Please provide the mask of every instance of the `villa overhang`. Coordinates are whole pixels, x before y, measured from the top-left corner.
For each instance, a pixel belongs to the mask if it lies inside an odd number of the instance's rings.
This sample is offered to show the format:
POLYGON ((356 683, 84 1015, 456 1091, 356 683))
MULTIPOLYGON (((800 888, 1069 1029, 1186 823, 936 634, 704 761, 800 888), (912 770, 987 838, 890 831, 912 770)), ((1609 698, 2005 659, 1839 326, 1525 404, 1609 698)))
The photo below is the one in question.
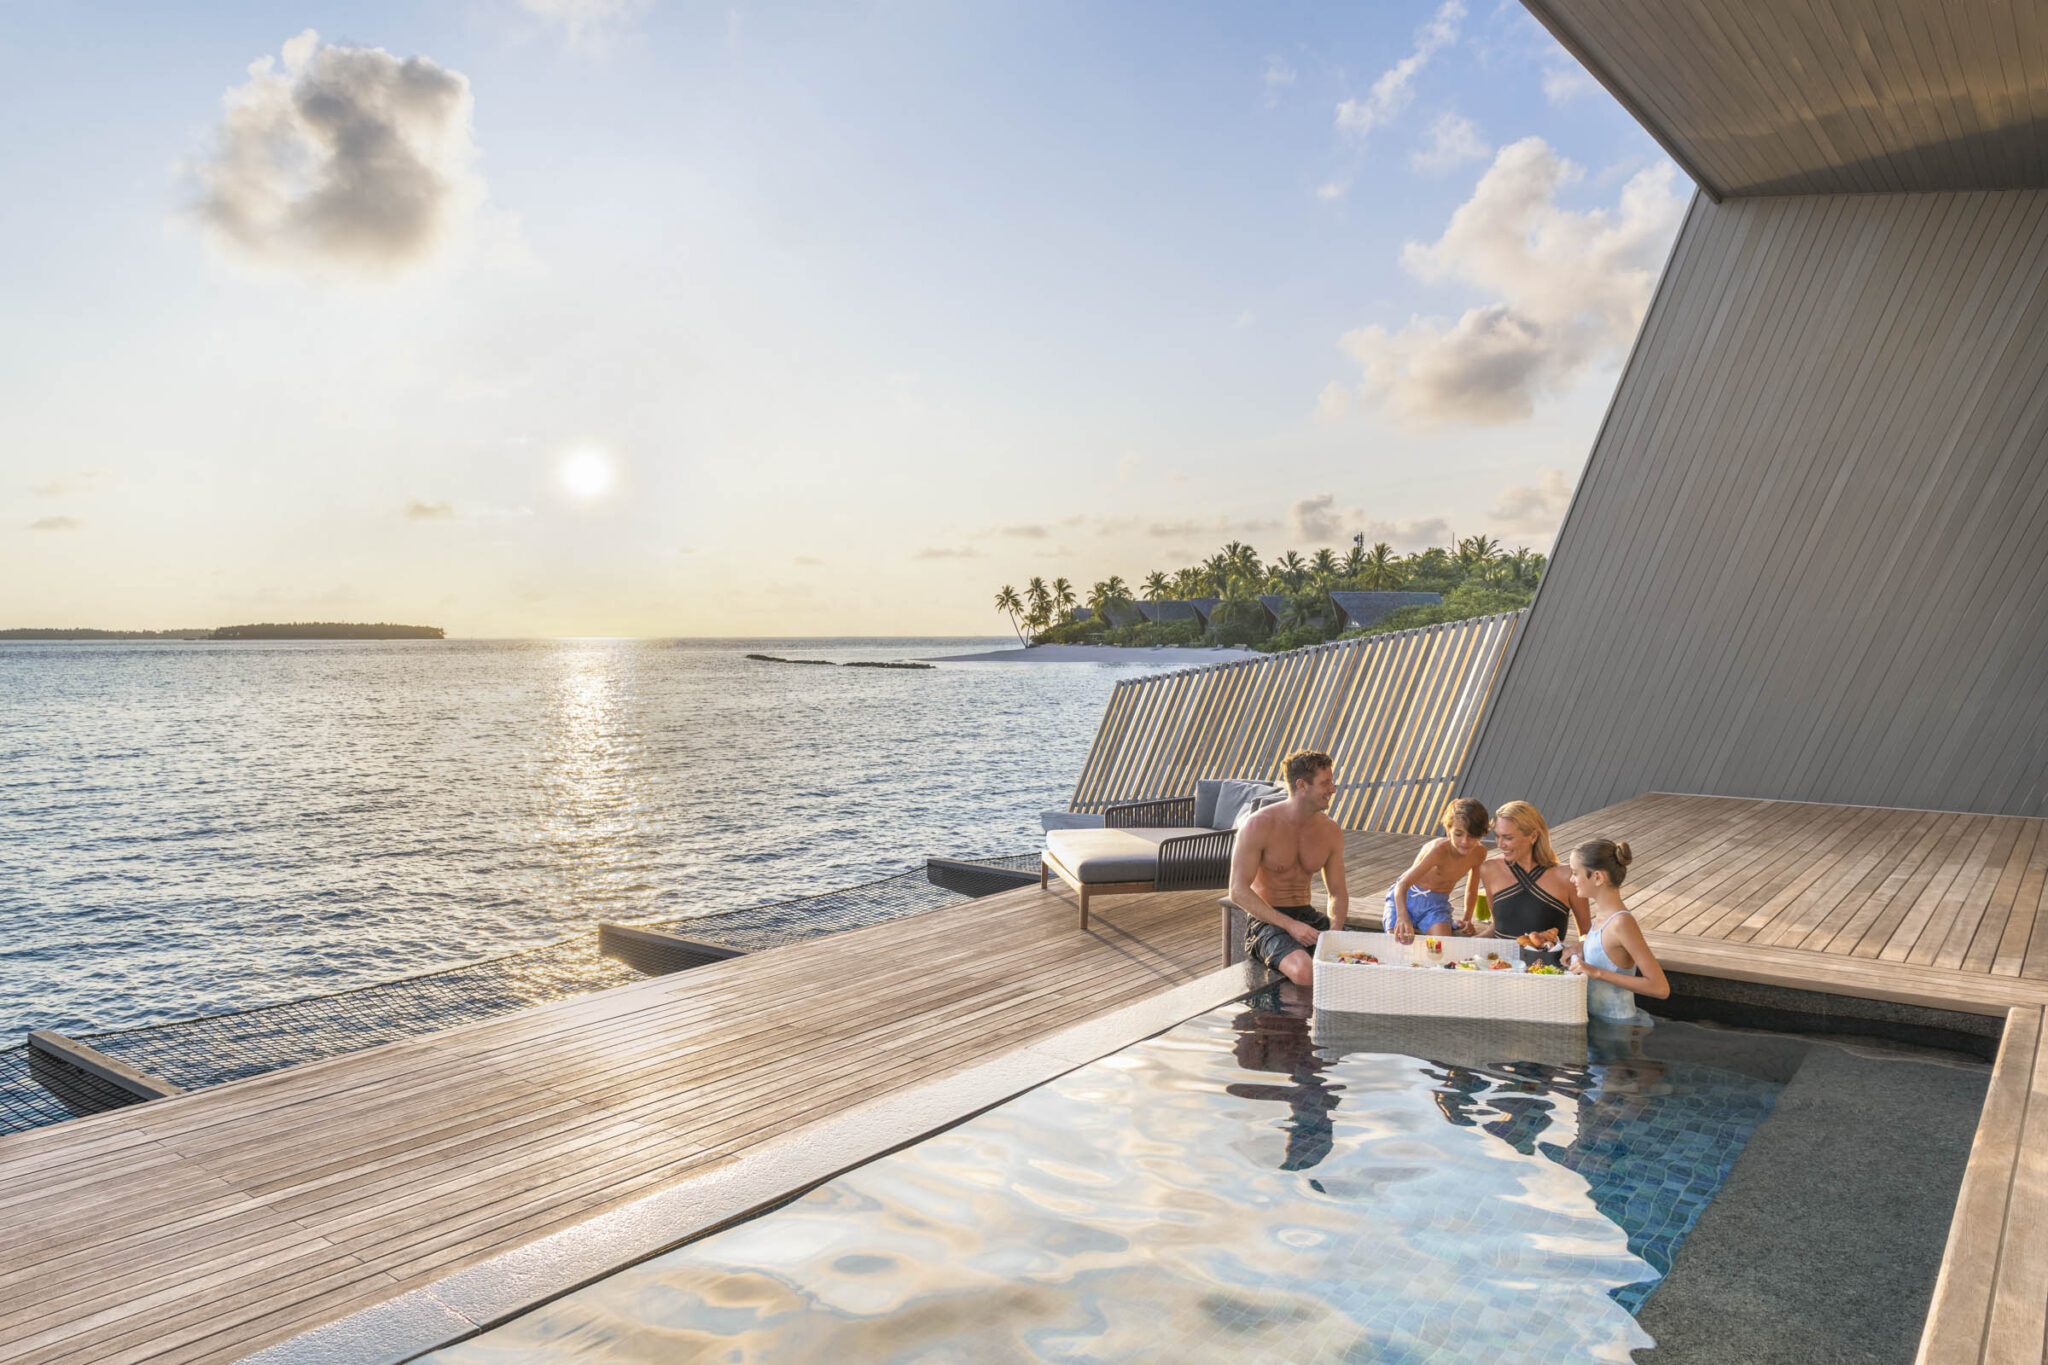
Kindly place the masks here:
POLYGON ((1710 197, 2013 189, 2048 185, 2048 6, 2020 4, 1944 4, 1931 0, 1660 0, 1523 0, 1530 12, 1630 111, 1710 197))

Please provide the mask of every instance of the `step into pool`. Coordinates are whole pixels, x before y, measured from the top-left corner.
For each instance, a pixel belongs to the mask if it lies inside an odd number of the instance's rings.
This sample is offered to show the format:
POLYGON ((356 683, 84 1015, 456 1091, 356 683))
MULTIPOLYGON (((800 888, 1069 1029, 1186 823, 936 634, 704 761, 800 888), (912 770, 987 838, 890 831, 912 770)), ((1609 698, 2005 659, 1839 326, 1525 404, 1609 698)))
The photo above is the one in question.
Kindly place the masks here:
POLYGON ((1322 1015, 1270 989, 1134 1045, 759 1215, 623 1271, 429 1358, 447 1365, 547 1362, 1258 1362, 1911 1361, 1989 1072, 1978 1060, 1875 1042, 1752 1032, 1672 1021, 1587 1031, 1322 1015))

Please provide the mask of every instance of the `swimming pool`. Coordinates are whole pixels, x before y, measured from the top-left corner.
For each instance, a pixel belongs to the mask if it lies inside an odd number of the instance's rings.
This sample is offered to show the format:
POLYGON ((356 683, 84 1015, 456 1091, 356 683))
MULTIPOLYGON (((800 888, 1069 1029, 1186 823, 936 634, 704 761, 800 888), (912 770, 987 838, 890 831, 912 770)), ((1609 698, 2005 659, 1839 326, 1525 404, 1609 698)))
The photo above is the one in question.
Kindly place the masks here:
POLYGON ((774 1210, 637 1265, 430 1358, 445 1365, 560 1361, 1557 1362, 1709 1359, 1838 1359, 1883 1359, 1924 1313, 1987 1069, 1938 1055, 1665 1022, 1652 1029, 1572 1031, 1329 1017, 1316 1021, 1271 990, 1179 1026, 844 1175, 774 1210), (1913 1159, 1913 1195, 1875 1187, 1870 1135, 1843 1132, 1845 1121, 1882 1124, 1886 1159, 1913 1159), (1838 1282, 1839 1327, 1804 1286, 1815 1273, 1838 1282), (1861 1218, 1884 1253, 1878 1266, 1854 1233, 1861 1218))

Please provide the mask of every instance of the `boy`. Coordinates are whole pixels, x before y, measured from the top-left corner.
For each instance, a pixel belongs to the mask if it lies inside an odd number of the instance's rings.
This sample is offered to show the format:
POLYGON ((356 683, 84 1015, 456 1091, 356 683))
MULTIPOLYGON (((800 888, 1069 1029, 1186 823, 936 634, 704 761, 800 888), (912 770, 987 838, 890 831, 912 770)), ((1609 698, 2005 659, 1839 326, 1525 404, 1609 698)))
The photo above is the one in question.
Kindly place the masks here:
POLYGON ((1446 836, 1424 845, 1413 864, 1387 892, 1383 921, 1385 930, 1405 944, 1412 941, 1418 928, 1425 934, 1470 933, 1479 885, 1479 867, 1488 854, 1482 841, 1490 816, 1482 803, 1472 798, 1457 798, 1447 804, 1441 816, 1446 836), (1466 884, 1466 908, 1463 926, 1455 926, 1448 894, 1462 877, 1466 884))

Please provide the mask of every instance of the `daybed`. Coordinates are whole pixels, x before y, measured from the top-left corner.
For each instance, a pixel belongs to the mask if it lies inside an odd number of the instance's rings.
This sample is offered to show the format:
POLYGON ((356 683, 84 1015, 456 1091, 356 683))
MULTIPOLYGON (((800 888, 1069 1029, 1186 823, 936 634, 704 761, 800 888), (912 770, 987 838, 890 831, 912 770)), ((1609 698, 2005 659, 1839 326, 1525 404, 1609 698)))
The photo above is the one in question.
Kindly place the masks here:
POLYGON ((1108 806, 1101 828, 1048 829, 1041 859, 1041 887, 1055 875, 1076 891, 1083 930, 1088 926, 1090 901, 1095 896, 1228 887, 1236 827, 1257 808, 1285 798, 1285 791, 1275 784, 1235 779, 1201 780, 1192 796, 1108 806))

